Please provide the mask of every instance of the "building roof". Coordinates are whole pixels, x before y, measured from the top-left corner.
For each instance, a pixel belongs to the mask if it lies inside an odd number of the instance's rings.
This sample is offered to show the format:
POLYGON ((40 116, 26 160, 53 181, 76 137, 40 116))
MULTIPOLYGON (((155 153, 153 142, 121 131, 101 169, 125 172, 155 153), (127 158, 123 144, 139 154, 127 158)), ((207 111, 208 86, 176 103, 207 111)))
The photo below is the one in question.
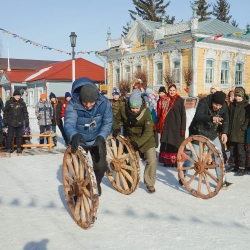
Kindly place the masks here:
MULTIPOLYGON (((56 81, 60 80, 65 81, 71 81, 72 79, 72 60, 68 60, 66 61, 47 65, 35 71, 30 75, 24 79, 24 81, 29 82, 41 80, 45 79, 48 80, 56 81)), ((104 69, 103 67, 88 61, 82 58, 79 58, 75 59, 75 64, 76 74, 75 78, 87 77, 91 79, 92 81, 97 82, 104 82, 104 69)))
POLYGON ((8 78, 11 82, 20 83, 24 81, 24 79, 25 79, 30 75, 34 73, 34 70, 14 70, 10 71, 4 70, 4 71, 8 78))
MULTIPOLYGON (((9 61, 11 70, 35 70, 45 66, 49 64, 57 63, 61 61, 38 60, 24 59, 18 59, 10 58, 9 61)), ((0 69, 4 70, 8 68, 8 58, 0 58, 0 69)))

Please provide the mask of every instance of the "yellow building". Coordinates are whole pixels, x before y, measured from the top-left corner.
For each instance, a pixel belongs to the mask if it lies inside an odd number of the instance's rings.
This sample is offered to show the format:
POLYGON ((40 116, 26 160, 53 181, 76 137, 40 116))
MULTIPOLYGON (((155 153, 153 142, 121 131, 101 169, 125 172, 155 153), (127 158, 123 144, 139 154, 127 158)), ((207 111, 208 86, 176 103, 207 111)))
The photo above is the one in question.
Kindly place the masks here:
POLYGON ((135 71, 142 70, 147 72, 148 82, 157 92, 160 86, 166 85, 165 78, 168 73, 180 91, 178 92, 183 96, 191 96, 195 97, 201 94, 208 94, 211 86, 215 85, 221 88, 225 92, 238 86, 244 87, 247 93, 250 93, 250 32, 242 30, 230 24, 214 19, 198 22, 196 15, 196 8, 193 4, 193 16, 190 20, 176 24, 166 24, 164 14, 161 18, 162 22, 155 22, 137 19, 129 30, 128 34, 124 37, 112 40, 110 31, 109 29, 107 41, 109 49, 100 54, 106 58, 108 65, 108 78, 109 94, 111 94, 113 86, 116 86, 121 79, 127 79, 133 82, 135 71), (192 77, 192 83, 188 90, 184 75, 184 70, 190 70, 192 77))

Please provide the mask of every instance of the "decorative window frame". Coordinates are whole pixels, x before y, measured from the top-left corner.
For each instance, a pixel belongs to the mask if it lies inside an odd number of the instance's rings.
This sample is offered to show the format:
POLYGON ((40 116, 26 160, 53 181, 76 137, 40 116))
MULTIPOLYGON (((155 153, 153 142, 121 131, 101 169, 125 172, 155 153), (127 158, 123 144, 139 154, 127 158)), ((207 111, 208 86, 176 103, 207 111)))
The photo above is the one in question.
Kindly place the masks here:
POLYGON ((141 33, 140 42, 141 46, 147 45, 146 44, 146 32, 142 30, 141 29, 141 33))
POLYGON ((158 53, 153 56, 153 73, 154 71, 153 78, 153 84, 154 88, 161 87, 159 86, 164 86, 164 78, 162 75, 162 84, 157 84, 157 71, 156 73, 157 68, 157 64, 162 63, 162 70, 163 70, 162 74, 164 74, 164 58, 162 54, 160 53, 158 53))
POLYGON ((204 85, 204 89, 209 89, 214 85, 216 85, 217 66, 218 55, 217 55, 216 51, 215 51, 211 49, 210 49, 204 53, 204 75, 203 73, 204 77, 203 79, 204 85), (212 83, 206 83, 206 64, 207 60, 212 60, 214 63, 214 72, 213 79, 212 83))
POLYGON ((127 77, 126 73, 127 73, 126 69, 129 68, 130 72, 130 77, 131 79, 132 74, 132 70, 131 63, 129 58, 125 58, 122 65, 123 70, 123 74, 121 75, 123 75, 123 79, 131 80, 129 79, 127 79, 127 77))
POLYGON ((116 60, 114 61, 113 62, 113 86, 117 86, 116 77, 116 70, 119 69, 120 73, 120 78, 121 76, 121 72, 120 61, 116 60))
POLYGON ((173 50, 171 54, 170 55, 170 71, 172 75, 172 71, 173 72, 175 68, 174 67, 174 62, 176 61, 180 61, 180 76, 179 74, 180 83, 176 84, 177 89, 181 89, 182 87, 182 53, 177 50, 173 50))
POLYGON ((245 88, 245 74, 246 60, 242 53, 239 53, 234 59, 234 70, 233 85, 232 83, 234 89, 236 87, 239 87, 235 85, 235 80, 236 68, 236 64, 239 63, 243 64, 242 77, 242 85, 239 85, 244 88, 245 88))
POLYGON ((232 76, 230 74, 232 67, 232 57, 228 51, 226 51, 220 55, 220 59, 219 72, 219 86, 221 90, 225 91, 230 89, 231 84, 232 80, 232 76), (223 84, 222 86, 221 81, 221 74, 222 66, 221 68, 222 62, 228 62, 229 67, 228 69, 229 73, 228 80, 228 84, 223 84))
POLYGON ((142 71, 142 61, 140 56, 136 56, 133 61, 133 72, 136 72, 137 71, 137 67, 139 67, 140 65, 142 71))
MULTIPOLYGON (((28 88, 28 102, 29 106, 35 106, 35 96, 34 92, 35 94, 34 88, 30 88, 29 90, 28 88), (32 97, 32 102, 31 100, 32 97)), ((38 101, 36 102, 38 102, 40 98, 38 98, 38 101)))

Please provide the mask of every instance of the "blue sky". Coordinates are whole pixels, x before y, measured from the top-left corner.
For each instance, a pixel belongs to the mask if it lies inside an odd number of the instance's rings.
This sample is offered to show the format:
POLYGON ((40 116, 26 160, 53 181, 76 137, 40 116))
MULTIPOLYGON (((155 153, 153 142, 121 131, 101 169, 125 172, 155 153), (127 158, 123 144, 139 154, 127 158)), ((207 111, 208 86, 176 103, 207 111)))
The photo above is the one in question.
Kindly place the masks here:
MULTIPOLYGON (((123 30, 123 26, 130 20, 129 9, 135 9, 132 0, 73 0, 69 1, 63 0, 59 1, 51 0, 36 1, 32 0, 9 0, 2 4, 0 19, 0 28, 4 29, 35 42, 44 45, 59 49, 67 52, 71 52, 71 48, 69 36, 72 30, 77 34, 77 42, 75 51, 81 51, 102 50, 107 48, 106 40, 108 27, 111 27, 111 39, 119 38, 123 30)), ((52 50, 42 49, 26 43, 20 39, 16 38, 10 35, 0 32, 0 53, 1 57, 7 57, 7 44, 9 45, 11 58, 46 60, 65 60, 72 59, 70 55, 52 50)), ((238 28, 245 29, 247 24, 250 23, 249 13, 250 5, 250 0, 227 0, 231 6, 230 10, 230 14, 239 24, 238 28)), ((168 15, 177 17, 175 23, 187 20, 192 16, 192 11, 189 0, 171 0, 169 6, 166 10, 168 15)), ((89 54, 79 54, 77 56, 101 65, 103 64, 93 53, 89 54)), ((216 0, 207 1, 207 3, 215 3, 216 0)))

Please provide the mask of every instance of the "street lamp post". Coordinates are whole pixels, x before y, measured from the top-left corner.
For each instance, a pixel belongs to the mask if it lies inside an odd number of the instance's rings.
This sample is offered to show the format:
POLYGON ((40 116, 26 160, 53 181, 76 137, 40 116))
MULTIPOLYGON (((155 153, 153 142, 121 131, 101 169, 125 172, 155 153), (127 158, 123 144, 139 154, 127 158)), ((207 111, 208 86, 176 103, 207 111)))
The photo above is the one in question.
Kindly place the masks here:
POLYGON ((77 35, 76 36, 75 32, 71 32, 70 37, 69 35, 72 49, 72 82, 76 81, 75 80, 75 53, 74 49, 76 45, 76 41, 77 35))

